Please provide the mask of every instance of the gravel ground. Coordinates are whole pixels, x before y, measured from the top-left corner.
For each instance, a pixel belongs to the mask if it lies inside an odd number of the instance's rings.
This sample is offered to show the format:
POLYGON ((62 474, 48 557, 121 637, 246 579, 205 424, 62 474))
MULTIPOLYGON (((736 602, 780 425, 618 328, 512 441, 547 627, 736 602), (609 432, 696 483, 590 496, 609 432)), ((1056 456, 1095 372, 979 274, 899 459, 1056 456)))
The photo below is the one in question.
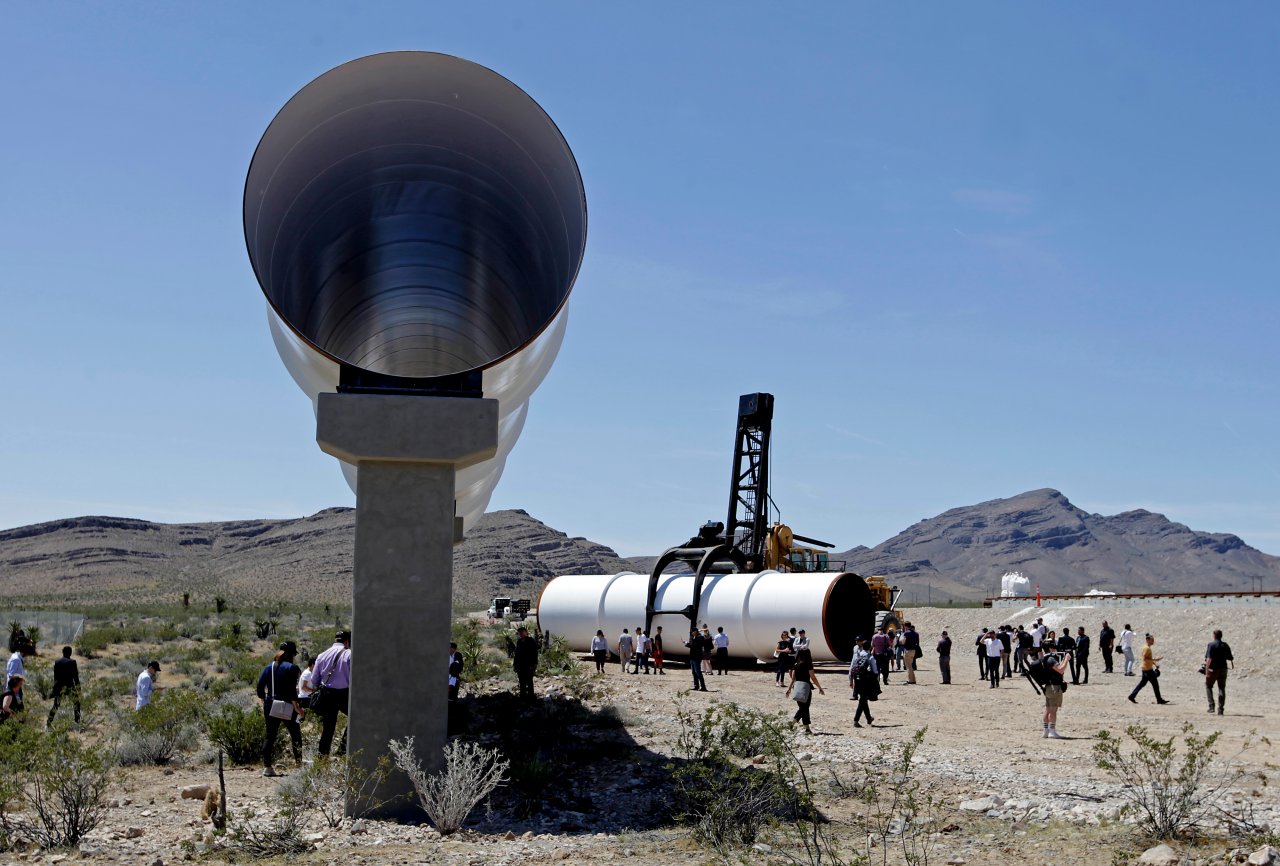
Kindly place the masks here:
MULTIPOLYGON (((814 736, 796 735, 796 747, 815 779, 844 774, 873 755, 879 744, 899 744, 923 726, 928 728, 919 758, 919 775, 947 804, 955 829, 941 840, 935 862, 975 862, 978 857, 1007 856, 1025 846, 1052 860, 1097 859, 1100 834, 1120 806, 1116 786, 1095 767, 1091 752, 1096 732, 1140 722, 1161 737, 1173 736, 1188 722, 1199 732, 1221 731, 1220 754, 1233 755, 1248 741, 1254 744, 1241 763, 1275 781, 1280 752, 1256 735, 1280 731, 1280 703, 1271 673, 1277 660, 1276 607, 1245 604, 1167 607, 1131 603, 1002 611, 974 609, 918 608, 907 611, 930 649, 943 627, 957 640, 952 686, 941 686, 932 649, 923 654, 916 687, 903 685, 904 675, 896 672, 874 708, 875 726, 854 730, 845 670, 831 664, 818 669, 826 694, 814 696, 814 736), (1069 688, 1058 726, 1068 740, 1044 740, 1040 726, 1041 701, 1020 677, 995 690, 979 679, 970 644, 980 628, 1008 623, 1030 625, 1038 614, 1052 627, 1084 625, 1094 637, 1104 616, 1117 628, 1128 621, 1139 634, 1151 631, 1163 656, 1161 685, 1172 704, 1158 707, 1148 689, 1134 706, 1124 699, 1137 679, 1102 672, 1101 657, 1095 653, 1090 684, 1069 688), (1238 660, 1229 685, 1227 715, 1207 716, 1198 666, 1213 627, 1221 627, 1238 660), (1053 827, 1078 826, 1079 833, 1055 833, 1053 827)), ((290 863, 380 864, 387 863, 499 864, 638 860, 653 864, 714 862, 682 829, 627 833, 628 803, 635 795, 614 776, 593 784, 595 809, 580 829, 566 833, 555 815, 512 832, 489 824, 444 840, 429 828, 363 822, 312 836, 315 851, 288 858, 290 863)), ((183 786, 213 780, 207 766, 130 771, 113 792, 108 820, 74 856, 87 862, 172 863, 184 860, 183 841, 199 840, 204 832, 197 803, 177 796, 183 786)), ((690 693, 688 669, 672 666, 667 676, 621 675, 614 664, 602 678, 600 705, 617 705, 638 748, 669 755, 676 737, 675 705, 697 708, 711 701, 730 701, 768 711, 790 712, 794 707, 767 671, 746 669, 708 678, 709 693, 690 693)), ((239 769, 228 774, 233 806, 262 808, 278 781, 239 769)), ((1274 827, 1280 827, 1280 804, 1273 786, 1238 790, 1233 796, 1254 806, 1274 827)), ((57 862, 55 856, 27 852, 22 862, 57 862)), ((1227 862, 1225 850, 1194 862, 1227 862)), ((538 681, 539 693, 558 688, 554 679, 538 681)), ((756 852, 748 862, 772 862, 770 852, 756 852)), ((824 803, 836 818, 843 807, 824 803)))

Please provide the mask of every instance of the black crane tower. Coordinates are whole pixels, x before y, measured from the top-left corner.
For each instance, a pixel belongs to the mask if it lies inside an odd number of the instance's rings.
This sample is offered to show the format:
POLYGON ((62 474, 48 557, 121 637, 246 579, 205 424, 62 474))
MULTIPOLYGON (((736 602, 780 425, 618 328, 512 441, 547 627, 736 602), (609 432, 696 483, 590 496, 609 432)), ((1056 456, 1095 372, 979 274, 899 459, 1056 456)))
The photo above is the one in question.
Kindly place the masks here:
POLYGON ((768 530, 767 519, 769 484, 768 465, 774 397, 766 392, 740 396, 731 488, 725 540, 753 560, 756 568, 762 567, 765 542, 768 530))

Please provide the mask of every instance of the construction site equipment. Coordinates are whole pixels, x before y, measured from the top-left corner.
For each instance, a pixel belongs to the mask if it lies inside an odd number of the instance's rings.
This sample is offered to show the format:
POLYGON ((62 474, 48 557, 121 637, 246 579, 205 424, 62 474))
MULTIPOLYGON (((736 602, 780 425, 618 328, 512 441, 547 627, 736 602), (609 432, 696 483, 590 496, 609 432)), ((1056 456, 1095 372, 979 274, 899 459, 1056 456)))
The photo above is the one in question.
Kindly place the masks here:
MULTIPOLYGON (((783 522, 768 522, 769 464, 774 396, 765 392, 740 396, 727 520, 707 523, 685 544, 668 549, 655 562, 639 599, 632 599, 633 575, 558 577, 546 586, 538 608, 539 625, 565 637, 575 648, 583 637, 559 627, 588 628, 587 636, 604 627, 606 596, 611 598, 609 610, 626 619, 636 619, 635 607, 643 607, 643 627, 650 630, 659 624, 682 642, 690 627, 711 620, 712 584, 725 580, 723 592, 741 592, 744 605, 754 578, 775 575, 764 586, 786 588, 803 607, 782 604, 778 619, 759 608, 753 617, 740 604, 733 619, 739 629, 750 629, 753 641, 772 630, 775 643, 779 630, 821 620, 830 658, 850 660, 855 637, 868 637, 881 625, 896 630, 902 620, 894 609, 900 591, 879 576, 865 578, 843 570, 844 563, 829 560, 830 543, 796 534, 783 522), (838 611, 845 625, 829 625, 838 611), (683 567, 680 573, 666 574, 671 566, 683 567), (599 624, 589 623, 591 610, 599 624)), ((735 647, 731 637, 730 654, 745 655, 743 644, 735 647)), ((717 617, 730 615, 717 605, 717 617)), ((718 620, 713 625, 729 628, 729 623, 718 620)), ((632 629, 636 623, 618 625, 632 629)), ((679 653, 679 643, 670 651, 679 653)))

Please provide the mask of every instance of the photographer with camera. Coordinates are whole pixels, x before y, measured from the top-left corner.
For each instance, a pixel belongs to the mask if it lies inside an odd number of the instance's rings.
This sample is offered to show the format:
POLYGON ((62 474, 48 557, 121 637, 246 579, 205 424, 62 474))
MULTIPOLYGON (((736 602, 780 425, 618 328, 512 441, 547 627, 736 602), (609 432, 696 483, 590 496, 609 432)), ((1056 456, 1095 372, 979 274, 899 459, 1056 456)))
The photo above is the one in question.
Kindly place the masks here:
POLYGON ((1028 665, 1024 673, 1045 699, 1045 708, 1043 718, 1043 734, 1044 738, 1065 739, 1056 731, 1056 720, 1058 711, 1062 706, 1066 685, 1063 673, 1068 667, 1068 655, 1064 653, 1047 652, 1028 665))

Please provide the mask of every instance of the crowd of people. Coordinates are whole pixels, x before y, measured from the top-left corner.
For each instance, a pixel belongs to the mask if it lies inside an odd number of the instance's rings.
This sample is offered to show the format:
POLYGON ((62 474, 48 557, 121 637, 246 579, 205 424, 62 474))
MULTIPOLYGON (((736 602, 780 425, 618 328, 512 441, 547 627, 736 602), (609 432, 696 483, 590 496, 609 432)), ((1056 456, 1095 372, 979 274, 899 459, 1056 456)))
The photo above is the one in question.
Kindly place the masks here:
MULTIPOLYGON (((1133 703, 1149 684, 1157 704, 1168 704, 1159 687, 1161 657, 1155 654, 1156 637, 1146 633, 1136 654, 1137 636, 1128 622, 1118 634, 1105 619, 1094 638, 1084 625, 1051 630, 1040 616, 1031 626, 1009 624, 982 629, 973 640, 979 679, 995 690, 1014 676, 1027 678, 1044 700, 1043 737, 1063 739, 1057 730, 1057 715, 1068 687, 1090 684, 1090 663, 1095 647, 1102 658, 1102 673, 1113 674, 1117 657, 1123 660, 1123 675, 1141 677, 1127 698, 1133 703)), ((921 636, 909 620, 898 629, 891 623, 880 627, 869 637, 856 639, 848 676, 852 699, 857 701, 854 727, 875 723, 870 708, 894 673, 904 674, 902 686, 916 685, 922 649, 921 636)), ((825 694, 815 672, 809 640, 803 628, 780 632, 771 669, 775 684, 798 704, 793 721, 810 732, 812 693, 825 694)), ((638 626, 634 631, 625 627, 613 643, 598 629, 590 644, 597 673, 604 673, 612 655, 616 655, 622 674, 651 673, 663 674, 662 626, 652 632, 638 626)), ((727 674, 730 637, 721 626, 713 633, 705 622, 683 641, 695 691, 708 691, 705 676, 727 674)), ((1203 668, 1208 711, 1224 714, 1227 674, 1235 659, 1218 630, 1206 649, 1203 668)), ((943 629, 934 648, 941 685, 952 685, 952 637, 943 629)))
MULTIPOLYGON (((1123 662, 1122 675, 1141 677, 1126 699, 1134 703, 1148 685, 1157 704, 1167 704, 1159 683, 1161 656, 1156 654, 1156 637, 1146 633, 1136 653, 1137 635, 1127 622, 1118 634, 1105 619, 1093 640, 1084 625, 1053 630, 1039 617, 1034 624, 982 629, 973 640, 979 679, 994 690, 1014 675, 1025 675, 1044 699, 1043 736, 1061 739, 1056 718, 1068 686, 1090 683, 1090 661, 1095 644, 1102 658, 1102 673, 1114 674, 1117 655, 1123 662)), ((294 760, 301 762, 302 722, 309 714, 319 717, 318 753, 330 755, 339 717, 350 712, 351 631, 339 630, 332 645, 316 657, 299 662, 297 644, 285 640, 258 677, 256 691, 265 715, 264 775, 273 776, 274 745, 282 726, 289 735, 294 760)), ((852 699, 857 701, 853 726, 874 725, 869 703, 876 701, 894 673, 905 674, 901 686, 916 685, 922 638, 909 620, 900 627, 882 625, 869 637, 857 636, 847 676, 852 699)), ((807 630, 793 627, 781 633, 773 651, 773 680, 798 705, 792 721, 810 733, 813 694, 826 694, 816 672, 807 630)), ((597 674, 604 674, 614 653, 624 674, 666 675, 663 627, 648 628, 623 629, 612 645, 601 629, 589 643, 597 674)), ((682 642, 695 691, 707 691, 706 675, 728 676, 731 634, 703 623, 682 642)), ((26 659, 36 654, 36 644, 20 633, 11 640, 0 710, 0 723, 25 711, 26 659)), ((1218 629, 1206 649, 1200 673, 1204 676, 1208 713, 1225 714, 1227 674, 1234 665, 1234 655, 1218 629)), ((521 625, 508 648, 522 701, 533 701, 541 641, 521 625)), ((69 645, 53 666, 52 705, 46 722, 51 727, 65 699, 73 705, 76 723, 81 720, 80 671, 69 645)), ((133 709, 143 712, 159 689, 161 663, 153 659, 136 678, 133 709)), ((455 642, 450 644, 447 672, 448 701, 457 701, 466 663, 455 642)), ((952 685, 952 637, 943 629, 934 648, 941 685, 952 685)), ((337 753, 346 754, 346 734, 344 729, 337 753)))

